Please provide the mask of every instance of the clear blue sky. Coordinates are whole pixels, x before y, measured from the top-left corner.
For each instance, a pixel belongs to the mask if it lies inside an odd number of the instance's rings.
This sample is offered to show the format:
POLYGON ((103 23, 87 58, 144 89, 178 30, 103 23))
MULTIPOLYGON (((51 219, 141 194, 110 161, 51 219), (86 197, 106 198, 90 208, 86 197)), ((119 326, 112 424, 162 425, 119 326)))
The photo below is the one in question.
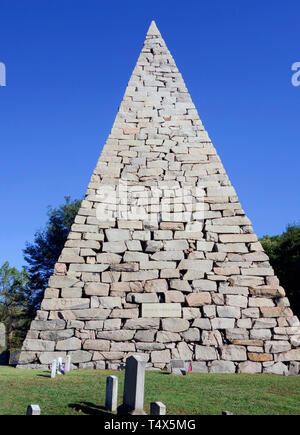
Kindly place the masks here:
POLYGON ((181 72, 202 120, 219 154, 243 206, 258 236, 280 234, 290 222, 299 222, 300 211, 299 188, 300 150, 300 88, 291 85, 291 65, 300 60, 299 0, 251 0, 205 1, 135 0, 0 0, 0 61, 5 63, 7 71, 7 87, 0 87, 0 178, 1 200, 0 227, 0 264, 7 260, 14 266, 21 267, 24 263, 22 251, 26 241, 33 241, 34 232, 45 225, 47 205, 58 206, 68 194, 74 199, 83 197, 92 172, 113 122, 126 86, 138 57, 150 22, 154 19, 181 72))

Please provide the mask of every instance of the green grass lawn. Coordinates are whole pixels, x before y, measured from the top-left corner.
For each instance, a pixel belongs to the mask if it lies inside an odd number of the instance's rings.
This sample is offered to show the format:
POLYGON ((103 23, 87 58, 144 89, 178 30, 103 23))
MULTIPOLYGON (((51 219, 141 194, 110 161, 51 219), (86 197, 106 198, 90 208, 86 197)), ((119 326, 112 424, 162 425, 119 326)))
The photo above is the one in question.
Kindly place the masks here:
MULTIPOLYGON (((236 414, 248 415, 269 414, 300 414, 300 376, 294 377, 288 377, 275 375, 205 374, 190 373, 186 376, 173 376, 165 372, 159 372, 147 371, 145 383, 145 410, 148 415, 151 401, 162 401, 167 406, 167 414, 176 415, 190 415, 194 414, 203 415, 211 414, 220 415, 222 410, 229 410, 236 414)), ((54 379, 50 379, 50 371, 40 370, 28 370, 1 366, 0 371, 0 415, 7 415, 25 414, 28 404, 39 404, 43 415, 68 415, 101 414, 106 413, 104 408, 105 400, 106 376, 113 374, 119 378, 119 404, 122 403, 124 372, 114 371, 76 370, 66 374, 58 376, 54 379)))

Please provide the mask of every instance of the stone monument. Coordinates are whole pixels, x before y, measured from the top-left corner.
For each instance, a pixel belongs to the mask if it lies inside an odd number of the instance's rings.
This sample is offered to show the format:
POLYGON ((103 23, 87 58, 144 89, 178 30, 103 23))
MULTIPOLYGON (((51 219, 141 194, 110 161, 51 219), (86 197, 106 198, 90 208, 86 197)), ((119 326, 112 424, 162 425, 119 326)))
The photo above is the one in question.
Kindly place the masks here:
POLYGON ((126 362, 125 375, 124 386, 123 403, 118 409, 118 414, 144 415, 146 414, 143 408, 144 406, 144 393, 145 373, 146 361, 142 356, 136 355, 127 358, 126 362))
POLYGON ((26 415, 40 415, 41 413, 41 411, 39 405, 33 404, 34 405, 29 405, 27 408, 26 415))
POLYGON ((4 323, 0 323, 0 349, 6 349, 6 329, 4 323))
POLYGON ((152 402, 150 405, 150 414, 153 415, 166 415, 166 406, 161 402, 152 402))
POLYGON ((106 397, 105 408, 110 411, 114 411, 117 409, 118 391, 118 378, 115 376, 109 376, 107 377, 106 386, 106 397))
POLYGON ((0 323, 0 365, 5 365, 9 364, 9 351, 7 351, 6 338, 6 330, 5 325, 4 323, 0 323))
POLYGON ((19 361, 19 367, 49 368, 53 359, 71 357, 75 367, 118 369, 132 353, 145 359, 148 368, 166 369, 173 358, 193 362, 193 369, 203 372, 250 373, 284 373, 292 367, 294 375, 300 360, 300 325, 258 239, 196 110, 182 77, 156 25, 152 22, 129 82, 112 128, 87 188, 86 194, 48 284, 41 307, 27 334, 19 361))

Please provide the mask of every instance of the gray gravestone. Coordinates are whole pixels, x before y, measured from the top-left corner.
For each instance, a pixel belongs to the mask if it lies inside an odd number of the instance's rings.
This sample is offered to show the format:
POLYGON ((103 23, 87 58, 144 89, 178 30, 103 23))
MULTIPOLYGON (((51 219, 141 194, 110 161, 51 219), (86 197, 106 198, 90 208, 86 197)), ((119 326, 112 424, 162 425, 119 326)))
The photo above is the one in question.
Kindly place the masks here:
POLYGON ((9 351, 5 350, 4 351, 0 349, 0 365, 8 365, 9 363, 9 357, 10 355, 9 351))
POLYGON ((40 415, 41 411, 39 405, 29 405, 27 408, 26 416, 27 415, 40 415))
POLYGON ((115 376, 109 376, 107 377, 106 386, 106 397, 105 408, 110 411, 114 411, 117 409, 117 405, 118 385, 118 378, 115 376))
POLYGON ((292 361, 290 364, 289 373, 290 376, 294 376, 299 374, 300 372, 300 363, 296 361, 292 361))
POLYGON ((123 403, 118 409, 118 414, 144 415, 147 413, 143 410, 144 402, 144 388, 145 374, 146 362, 141 356, 135 355, 130 357, 126 359, 125 377, 124 384, 123 403))
POLYGON ((3 348, 1 349, 6 349, 6 331, 4 323, 0 323, 0 349, 3 348))
POLYGON ((9 365, 14 366, 18 365, 19 359, 21 352, 22 351, 16 351, 14 352, 10 352, 9 361, 9 365))
POLYGON ((152 402, 150 405, 150 414, 153 415, 166 415, 166 406, 161 402, 152 402))
POLYGON ((184 360, 178 359, 173 359, 175 360, 171 360, 171 371, 173 375, 185 375, 186 373, 185 363, 184 360))
POLYGON ((4 323, 0 323, 0 365, 7 365, 9 362, 9 353, 6 349, 6 331, 4 323))

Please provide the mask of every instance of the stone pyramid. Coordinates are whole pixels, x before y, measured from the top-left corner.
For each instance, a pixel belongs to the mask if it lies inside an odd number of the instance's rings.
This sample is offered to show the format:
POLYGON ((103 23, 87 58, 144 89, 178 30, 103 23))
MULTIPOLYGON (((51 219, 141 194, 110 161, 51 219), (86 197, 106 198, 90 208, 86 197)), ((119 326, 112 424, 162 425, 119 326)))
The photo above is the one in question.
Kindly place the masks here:
POLYGON ((45 293, 41 307, 32 323, 23 345, 18 367, 48 368, 53 359, 70 355, 74 367, 118 369, 131 354, 144 355, 149 369, 169 369, 171 358, 192 361, 193 370, 201 372, 229 372, 299 374, 300 356, 300 323, 289 306, 289 302, 245 214, 192 101, 181 75, 154 22, 152 22, 111 131, 92 176, 84 199, 45 293))

